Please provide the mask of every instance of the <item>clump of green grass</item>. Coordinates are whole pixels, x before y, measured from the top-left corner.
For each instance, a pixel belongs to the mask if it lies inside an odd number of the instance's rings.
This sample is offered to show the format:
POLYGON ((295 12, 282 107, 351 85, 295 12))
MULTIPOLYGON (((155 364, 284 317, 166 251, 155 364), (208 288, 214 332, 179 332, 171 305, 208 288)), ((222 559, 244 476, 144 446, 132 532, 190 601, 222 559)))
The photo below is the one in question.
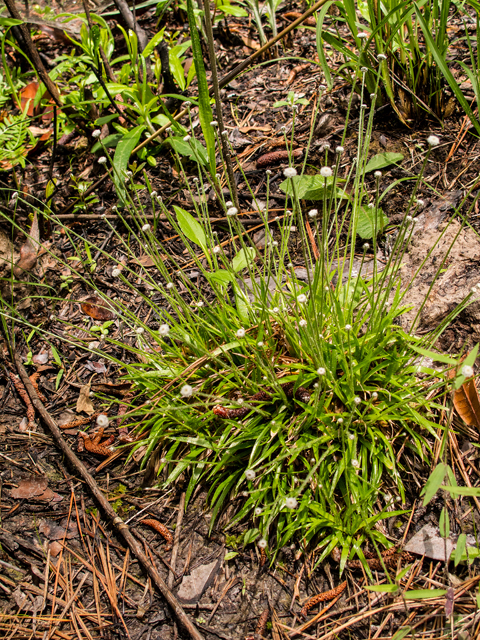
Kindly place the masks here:
MULTIPOLYGON (((155 218, 150 224, 131 176, 120 175, 105 149, 105 159, 122 185, 120 217, 129 233, 123 236, 112 226, 119 247, 131 260, 111 273, 123 289, 140 298, 160 324, 154 329, 121 300, 106 300, 116 311, 124 338, 101 334, 109 349, 96 351, 119 366, 136 393, 128 418, 140 436, 131 453, 144 451, 141 465, 154 468, 162 488, 185 480, 187 506, 199 486, 207 487, 212 520, 230 528, 240 523, 244 528, 243 543, 256 543, 273 557, 292 538, 320 548, 319 562, 338 545, 342 550, 341 569, 352 554, 363 559, 362 544, 368 538, 376 545, 390 545, 377 524, 384 519, 404 512, 393 509, 406 501, 402 477, 405 452, 427 461, 440 426, 433 421, 444 382, 442 373, 418 365, 418 359, 438 336, 418 337, 400 328, 398 318, 406 311, 398 271, 414 227, 413 218, 418 208, 415 196, 424 169, 419 174, 387 264, 381 266, 377 259, 377 237, 386 223, 382 210, 378 172, 372 190, 366 177, 374 110, 361 109, 357 153, 345 182, 338 177, 343 148, 336 149, 334 162, 321 168, 309 197, 317 199, 319 209, 307 209, 300 198, 313 177, 298 173, 293 165, 285 170, 286 205, 273 238, 268 201, 262 215, 268 244, 261 254, 241 224, 240 212, 218 192, 219 202, 230 225, 227 239, 221 244, 212 228, 204 187, 216 188, 219 176, 209 173, 209 163, 198 158, 198 176, 188 177, 177 152, 176 159, 194 202, 196 217, 179 207, 167 208, 144 176, 155 218), (196 284, 157 240, 156 228, 161 214, 179 235, 201 280, 196 284), (299 228, 306 278, 300 280, 291 251, 292 226, 299 228), (156 272, 132 265, 139 245, 154 260, 156 272), (371 247, 358 236, 368 220, 370 225, 371 247), (319 254, 313 252, 306 224, 311 224, 319 254), (111 354, 126 349, 135 362, 111 354), (264 392, 260 401, 250 401, 258 392, 264 392), (360 266, 353 262, 360 252, 360 266), (133 224, 124 214, 133 214, 133 224)), ((110 265, 114 258, 93 244, 84 256, 85 239, 65 227, 79 258, 93 271, 87 256, 98 252, 110 265)), ((193 128, 183 140, 195 158, 199 148, 193 128)), ((96 277, 78 274, 92 289, 96 277)), ((432 136, 424 164, 438 140, 432 136)), ((358 71, 363 95, 366 71, 358 71)), ((216 143, 221 132, 214 129, 216 143)))

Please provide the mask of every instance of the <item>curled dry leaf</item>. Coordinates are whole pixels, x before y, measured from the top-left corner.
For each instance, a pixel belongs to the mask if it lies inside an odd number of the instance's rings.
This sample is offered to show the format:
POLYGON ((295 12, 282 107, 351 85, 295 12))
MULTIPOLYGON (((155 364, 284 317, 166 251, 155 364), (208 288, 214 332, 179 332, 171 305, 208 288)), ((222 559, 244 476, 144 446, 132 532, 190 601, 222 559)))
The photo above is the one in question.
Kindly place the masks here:
POLYGON ((106 302, 97 296, 90 296, 81 303, 81 308, 83 313, 89 316, 95 320, 104 321, 110 320, 114 318, 114 314, 111 308, 109 308, 106 302))
MULTIPOLYGON (((453 396, 453 404, 458 414, 468 426, 473 426, 480 430, 480 400, 474 378, 470 378, 464 382, 462 386, 454 391, 453 396)), ((454 378, 459 373, 452 370, 449 374, 450 378, 454 378)), ((462 364, 458 366, 461 368, 462 364)))
POLYGON ((20 250, 20 257, 13 269, 14 277, 20 277, 25 272, 31 271, 35 265, 39 254, 40 244, 39 238, 40 237, 37 213, 35 213, 32 223, 29 236, 28 236, 26 241, 20 250))
POLYGON ((78 399, 77 398, 76 409, 77 413, 84 412, 91 416, 95 411, 93 405, 90 399, 90 384, 87 384, 81 387, 78 399))

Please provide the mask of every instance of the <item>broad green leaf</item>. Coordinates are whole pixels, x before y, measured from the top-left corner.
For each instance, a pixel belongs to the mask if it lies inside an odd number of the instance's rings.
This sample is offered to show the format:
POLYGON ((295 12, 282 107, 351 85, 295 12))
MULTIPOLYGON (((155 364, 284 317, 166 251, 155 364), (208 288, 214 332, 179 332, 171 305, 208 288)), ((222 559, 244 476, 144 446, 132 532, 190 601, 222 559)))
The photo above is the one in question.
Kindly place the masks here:
MULTIPOLYGON (((284 181, 280 185, 280 189, 292 197, 295 193, 300 199, 315 200, 321 200, 332 196, 334 177, 325 178, 319 174, 315 175, 298 175, 284 181)), ((348 194, 343 190, 338 187, 338 183, 343 181, 337 178, 336 198, 349 198, 348 194)))
POLYGON ((0 26, 5 27, 16 26, 24 23, 22 22, 24 21, 16 19, 12 18, 0 18, 0 26))
POLYGON ((95 143, 91 150, 91 153, 95 153, 100 150, 104 147, 109 148, 115 148, 123 137, 123 134, 117 133, 115 134, 111 134, 105 137, 101 142, 99 141, 95 143))
POLYGON ((235 17, 246 17, 248 16, 248 12, 246 10, 236 6, 222 5, 221 5, 217 7, 218 11, 222 11, 223 13, 231 15, 235 17))
POLYGON ((437 598, 442 596, 446 594, 448 590, 440 589, 433 589, 431 590, 427 589, 422 590, 412 590, 404 593, 404 599, 422 599, 437 598))
POLYGON ((440 535, 444 538, 448 538, 450 533, 450 524, 449 520, 448 511, 443 506, 440 516, 439 523, 439 527, 440 535))
POLYGON ((165 142, 169 144, 181 155, 188 157, 197 162, 203 165, 206 165, 208 161, 207 152, 205 148, 198 139, 193 138, 187 143, 180 137, 169 137, 165 142))
POLYGON ((447 472, 447 465, 443 463, 439 463, 435 468, 428 479, 423 490, 423 506, 426 506, 434 496, 443 483, 445 476, 447 472))
POLYGON ((363 239, 369 239, 373 238, 374 232, 380 233, 389 221, 388 217, 384 214, 382 209, 373 208, 373 209, 361 206, 359 212, 357 227, 357 234, 363 239))
POLYGON ((215 155, 215 135, 211 124, 214 119, 210 102, 210 98, 201 45, 194 10, 193 0, 187 0, 187 13, 190 30, 192 49, 197 76, 199 103, 199 118, 207 149, 211 174, 215 176, 216 172, 215 155))
POLYGON ((330 71, 330 68, 327 61, 324 49, 323 39, 322 37, 324 20, 327 13, 334 1, 328 1, 317 14, 316 37, 316 41, 317 53, 321 67, 322 68, 326 84, 330 91, 333 87, 333 83, 330 71))
POLYGON ((388 152, 378 154, 371 158, 368 162, 365 168, 365 173, 382 169, 392 164, 398 163, 402 161, 404 157, 402 153, 388 152))
POLYGON ((232 551, 228 552, 227 552, 224 557, 224 561, 228 561, 234 558, 238 555, 238 552, 232 551))
POLYGON ((233 259, 231 265, 235 273, 240 271, 247 267, 250 262, 254 259, 256 253, 254 247, 247 247, 246 250, 244 248, 240 249, 233 259))
POLYGON ((398 591, 400 587, 396 584, 386 584, 384 585, 383 585, 366 586, 365 589, 376 592, 385 593, 394 593, 398 591))
POLYGON ((209 274, 209 279, 220 285, 225 286, 229 284, 232 281, 233 277, 231 273, 225 270, 220 269, 213 273, 209 274))
POLYGON ((177 220, 181 230, 188 239, 199 246, 205 251, 206 250, 207 242, 206 236, 203 228, 197 220, 195 220, 191 214, 178 206, 174 205, 174 209, 177 216, 177 220))
POLYGON ((125 194, 125 189, 124 176, 133 150, 137 145, 141 135, 145 128, 144 125, 139 125, 131 130, 118 141, 113 160, 114 171, 113 174, 113 181, 114 181, 119 199, 123 200, 123 194, 125 194))
POLYGON ((224 352, 237 347, 241 344, 238 340, 218 347, 212 353, 213 356, 218 356, 222 354, 224 352))
POLYGON ((456 546, 454 558, 454 563, 456 567, 461 561, 466 549, 466 542, 467 536, 463 532, 458 538, 456 546))
POLYGON ((250 306, 248 302, 245 298, 245 294, 238 288, 240 287, 234 286, 235 295, 236 307, 238 315, 240 319, 243 323, 249 323, 249 312, 250 306))

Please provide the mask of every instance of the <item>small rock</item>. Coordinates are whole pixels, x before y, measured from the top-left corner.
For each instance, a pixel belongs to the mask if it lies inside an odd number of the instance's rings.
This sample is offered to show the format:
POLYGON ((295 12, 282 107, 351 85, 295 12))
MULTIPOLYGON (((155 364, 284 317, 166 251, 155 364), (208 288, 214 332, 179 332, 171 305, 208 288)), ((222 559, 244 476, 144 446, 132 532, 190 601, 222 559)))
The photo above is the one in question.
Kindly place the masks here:
POLYGON ((440 536, 438 528, 430 524, 426 524, 418 533, 413 536, 407 544, 404 549, 409 552, 422 556, 424 555, 429 558, 440 561, 445 561, 445 548, 448 559, 456 546, 450 538, 445 539, 440 536))
POLYGON ((184 576, 177 594, 178 598, 182 603, 186 604, 198 602, 204 592, 211 584, 221 564, 221 560, 218 559, 208 564, 202 565, 193 570, 189 576, 184 576))

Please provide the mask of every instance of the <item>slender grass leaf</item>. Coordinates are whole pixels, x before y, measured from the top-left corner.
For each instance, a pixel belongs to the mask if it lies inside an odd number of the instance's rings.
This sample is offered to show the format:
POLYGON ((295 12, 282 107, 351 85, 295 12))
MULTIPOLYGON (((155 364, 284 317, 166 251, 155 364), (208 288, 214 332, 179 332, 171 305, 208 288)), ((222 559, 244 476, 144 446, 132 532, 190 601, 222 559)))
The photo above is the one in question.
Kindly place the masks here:
POLYGON ((416 15, 423 32, 427 48, 431 53, 437 65, 442 72, 452 91, 478 133, 480 134, 480 123, 471 110, 470 106, 448 66, 444 56, 440 52, 428 26, 416 2, 415 4, 416 15))
POLYGON ((399 589, 399 585, 395 584, 385 584, 387 585, 382 585, 366 586, 365 589, 371 591, 383 593, 394 593, 398 591, 399 589))
POLYGON ((444 355, 444 354, 437 353, 417 346, 415 345, 411 345, 411 348, 415 351, 424 356, 431 359, 435 362, 437 361, 454 366, 457 365, 457 360, 444 355))
POLYGON ((216 173, 215 156, 215 138, 214 131, 211 124, 214 118, 210 102, 210 98, 199 34, 196 24, 193 1, 187 0, 187 12, 191 38, 192 42, 192 51, 197 75, 199 102, 199 118, 207 149, 211 173, 214 177, 216 173))
POLYGON ((442 486, 441 489, 448 491, 453 495, 466 496, 480 496, 480 487, 471 487, 449 486, 442 486))
POLYGON ((445 476, 447 472, 447 465, 443 463, 439 463, 435 468, 428 479, 423 490, 423 494, 424 498, 423 502, 423 506, 425 506, 429 503, 443 483, 445 476))
POLYGON ((369 160, 364 170, 365 173, 382 169, 392 164, 400 163, 403 159, 404 155, 400 153, 390 152, 384 152, 376 155, 369 160))
POLYGON ((441 589, 433 589, 431 590, 427 589, 422 590, 412 590, 404 593, 404 599, 411 599, 415 600, 418 599, 422 599, 437 598, 443 596, 447 593, 447 590, 441 589))
POLYGON ((125 187, 124 182, 125 178, 125 174, 132 151, 136 147, 145 128, 145 125, 139 125, 128 132, 118 141, 113 160, 113 165, 114 169, 113 176, 113 180, 117 190, 117 194, 120 200, 125 199, 121 196, 125 194, 125 187))
POLYGON ((466 542, 467 538, 466 534, 462 533, 458 538, 456 547, 455 552, 454 561, 455 567, 460 563, 465 553, 466 547, 466 542))
POLYGON ((177 216, 177 220, 181 230, 188 239, 199 246, 205 251, 207 246, 207 239, 203 228, 197 220, 195 220, 191 214, 178 206, 174 205, 174 209, 177 216))
POLYGON ((333 87, 333 83, 329 66, 326 59, 322 36, 324 19, 330 7, 334 2, 332 1, 326 3, 318 13, 317 17, 316 34, 316 39, 317 53, 324 76, 326 84, 330 91, 333 87))
POLYGON ((450 524, 449 520, 448 511, 443 506, 440 516, 439 523, 439 527, 440 535, 444 538, 448 538, 450 534, 450 524))
POLYGON ((408 626, 405 627, 398 630, 392 638, 391 640, 403 640, 406 636, 412 632, 412 627, 408 625, 408 626))

